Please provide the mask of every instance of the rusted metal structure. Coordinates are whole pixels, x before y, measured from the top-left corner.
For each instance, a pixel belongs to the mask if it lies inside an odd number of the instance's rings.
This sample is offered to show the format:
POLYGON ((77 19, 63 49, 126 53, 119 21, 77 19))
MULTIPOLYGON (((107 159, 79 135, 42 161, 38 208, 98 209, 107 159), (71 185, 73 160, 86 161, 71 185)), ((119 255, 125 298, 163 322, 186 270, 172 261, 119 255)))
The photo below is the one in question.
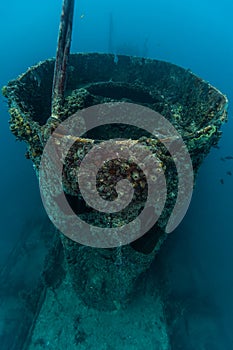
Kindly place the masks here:
MULTIPOLYGON (((119 56, 117 64, 112 54, 71 54, 69 62, 65 100, 60 110, 59 122, 56 118, 51 118, 51 95, 53 80, 54 60, 50 59, 31 68, 15 80, 10 82, 3 90, 4 95, 8 98, 11 130, 18 140, 25 141, 28 147, 27 158, 32 160, 35 170, 38 171, 44 146, 50 132, 54 130, 60 121, 66 119, 78 110, 102 103, 119 101, 140 104, 160 113, 176 128, 182 137, 191 156, 194 172, 196 174, 204 158, 217 143, 221 135, 221 125, 226 119, 227 99, 218 90, 189 71, 167 62, 128 56, 119 56)), ((125 269, 124 276, 124 293, 121 282, 117 287, 119 255, 119 248, 108 250, 83 247, 64 236, 61 237, 66 258, 75 288, 85 301, 97 307, 106 308, 114 307, 113 301, 119 297, 126 302, 126 296, 132 292, 134 282, 141 273, 147 269, 166 236, 164 228, 174 205, 174 201, 177 195, 177 175, 172 158, 162 144, 141 130, 121 125, 117 128, 110 125, 92 135, 86 135, 75 143, 64 165, 64 186, 67 196, 77 213, 90 220, 102 222, 104 228, 110 217, 91 212, 82 200, 75 178, 72 178, 72 171, 92 146, 101 140, 101 135, 110 139, 119 136, 119 131, 131 143, 136 142, 141 143, 160 158, 162 167, 166 175, 168 191, 168 195, 163 213, 155 226, 141 238, 130 244, 121 248, 121 271, 125 269), (98 281, 97 286, 93 280, 98 281), (98 279, 92 278, 98 275, 98 279)), ((115 161, 103 171, 105 186, 100 188, 100 195, 106 194, 106 189, 114 198, 114 183, 108 182, 106 177, 120 167, 123 174, 127 166, 127 176, 132 177, 132 173, 136 168, 135 164, 119 164, 115 161)), ((145 180, 143 176, 133 180, 136 196, 134 208, 138 214, 146 198, 146 187, 145 180)), ((132 211, 125 211, 112 220, 125 222, 131 219, 132 211)))

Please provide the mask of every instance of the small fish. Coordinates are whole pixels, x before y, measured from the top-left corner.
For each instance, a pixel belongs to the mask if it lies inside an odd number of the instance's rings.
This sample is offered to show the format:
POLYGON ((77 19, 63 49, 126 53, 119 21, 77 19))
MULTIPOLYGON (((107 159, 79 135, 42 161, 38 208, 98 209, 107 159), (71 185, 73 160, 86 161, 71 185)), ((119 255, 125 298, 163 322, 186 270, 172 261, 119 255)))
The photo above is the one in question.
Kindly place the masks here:
POLYGON ((219 149, 221 148, 217 145, 212 146, 217 149, 219 149))
POLYGON ((86 16, 83 14, 79 17, 82 19, 86 16))
POLYGON ((231 171, 227 171, 226 174, 230 176, 232 176, 232 172, 231 171))
POLYGON ((220 183, 223 185, 224 184, 224 180, 222 179, 220 179, 220 183))
POLYGON ((233 156, 226 156, 225 159, 229 160, 233 160, 233 156))
POLYGON ((221 157, 220 159, 221 161, 225 161, 225 158, 221 157))

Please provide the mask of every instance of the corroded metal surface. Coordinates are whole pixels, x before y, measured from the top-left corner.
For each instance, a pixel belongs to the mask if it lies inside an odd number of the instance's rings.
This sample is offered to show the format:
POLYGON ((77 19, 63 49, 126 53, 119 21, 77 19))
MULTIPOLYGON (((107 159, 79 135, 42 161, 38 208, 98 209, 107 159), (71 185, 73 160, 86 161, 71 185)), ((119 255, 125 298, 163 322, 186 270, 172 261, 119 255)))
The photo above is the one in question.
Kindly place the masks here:
MULTIPOLYGON (((31 159, 37 172, 39 168, 41 156, 46 142, 59 123, 81 109, 107 102, 127 102, 139 104, 148 107, 164 116, 176 129, 182 137, 190 154, 195 177, 204 158, 213 146, 217 144, 221 134, 220 127, 227 117, 227 98, 216 89, 189 71, 169 63, 153 60, 119 55, 117 63, 113 55, 101 54, 74 54, 70 58, 65 104, 57 119, 50 117, 52 84, 54 60, 48 60, 33 67, 3 88, 3 94, 9 99, 10 127, 17 139, 25 141, 28 147, 26 156, 31 159)), ((134 283, 140 274, 147 269, 165 238, 164 228, 173 208, 177 194, 177 171, 172 158, 165 146, 167 138, 163 138, 163 143, 153 137, 148 133, 128 125, 106 125, 77 139, 67 156, 64 166, 64 190, 74 211, 84 219, 103 227, 109 224, 113 227, 132 220, 142 209, 146 199, 147 191, 146 175, 141 172, 140 167, 132 161, 127 162, 116 160, 107 163, 101 170, 97 179, 97 187, 103 199, 112 200, 116 197, 115 186, 120 177, 131 181, 135 190, 132 204, 119 214, 111 215, 96 213, 83 201, 76 178, 76 170, 86 153, 101 140, 119 137, 127 139, 121 145, 128 148, 135 143, 143 144, 152 154, 160 159, 161 168, 166 176, 168 194, 163 212, 155 226, 145 235, 130 245, 108 251, 81 246, 62 236, 63 247, 75 288, 86 302, 100 308, 114 308, 119 299, 124 301, 132 291, 134 283), (122 277, 119 285, 119 264, 121 269, 122 277)), ((56 134, 57 142, 64 137, 72 137, 68 130, 64 130, 64 135, 56 134)), ((150 176, 155 176, 152 169, 150 176)))

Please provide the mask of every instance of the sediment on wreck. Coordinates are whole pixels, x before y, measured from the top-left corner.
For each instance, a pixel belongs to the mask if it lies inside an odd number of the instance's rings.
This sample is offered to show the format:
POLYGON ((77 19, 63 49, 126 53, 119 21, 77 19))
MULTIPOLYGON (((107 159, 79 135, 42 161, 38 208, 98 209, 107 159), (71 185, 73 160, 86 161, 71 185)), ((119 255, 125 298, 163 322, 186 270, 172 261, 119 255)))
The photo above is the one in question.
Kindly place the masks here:
MULTIPOLYGON (((74 113, 81 109, 108 102, 125 102, 137 104, 147 107, 163 115, 176 129, 182 137, 191 157, 195 178, 203 160, 213 146, 217 144, 221 135, 221 124, 226 121, 227 99, 218 90, 189 71, 175 65, 163 61, 125 56, 118 56, 117 64, 112 54, 72 54, 69 60, 67 81, 64 104, 60 114, 61 120, 65 120, 74 113)), ((122 136, 130 142, 139 142, 160 159, 162 168, 166 176, 168 193, 164 209, 161 216, 155 226, 141 238, 126 246, 109 249, 100 249, 82 246, 61 234, 61 239, 68 270, 72 279, 74 288, 86 303, 99 309, 114 309, 118 305, 129 300, 133 292, 135 282, 150 265, 166 236, 164 229, 174 206, 177 193, 177 173, 173 159, 162 143, 146 132, 127 125, 108 125, 83 136, 71 150, 64 165, 64 190, 72 208, 84 219, 94 222, 103 227, 109 223, 109 217, 94 212, 83 202, 73 171, 92 145, 105 139, 113 139, 122 136)), ((51 116, 51 99, 54 65, 54 60, 50 59, 38 64, 4 87, 3 92, 8 99, 11 131, 17 138, 27 143, 27 158, 31 159, 37 175, 44 146, 49 136, 48 131, 52 132, 58 124, 51 116)), ((145 203, 147 190, 143 177, 133 180, 136 198, 129 210, 115 216, 111 216, 111 222, 113 226, 135 217, 145 203)), ((105 169, 103 175, 107 177, 117 167, 122 167, 114 160, 110 167, 105 169)), ((136 164, 128 163, 127 175, 131 177, 136 168, 136 164)), ((109 196, 113 195, 114 191, 108 183, 109 196)))

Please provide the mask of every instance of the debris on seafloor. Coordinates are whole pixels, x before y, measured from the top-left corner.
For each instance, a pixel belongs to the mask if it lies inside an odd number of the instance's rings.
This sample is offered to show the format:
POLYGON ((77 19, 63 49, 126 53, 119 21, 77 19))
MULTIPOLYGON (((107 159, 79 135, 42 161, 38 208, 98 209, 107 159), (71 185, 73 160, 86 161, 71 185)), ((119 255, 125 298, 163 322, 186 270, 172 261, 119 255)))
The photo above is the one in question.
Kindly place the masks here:
POLYGON ((224 181, 221 177, 220 182, 223 186, 224 182, 224 181))
POLYGON ((230 176, 232 176, 232 172, 231 171, 227 171, 226 174, 230 176))

